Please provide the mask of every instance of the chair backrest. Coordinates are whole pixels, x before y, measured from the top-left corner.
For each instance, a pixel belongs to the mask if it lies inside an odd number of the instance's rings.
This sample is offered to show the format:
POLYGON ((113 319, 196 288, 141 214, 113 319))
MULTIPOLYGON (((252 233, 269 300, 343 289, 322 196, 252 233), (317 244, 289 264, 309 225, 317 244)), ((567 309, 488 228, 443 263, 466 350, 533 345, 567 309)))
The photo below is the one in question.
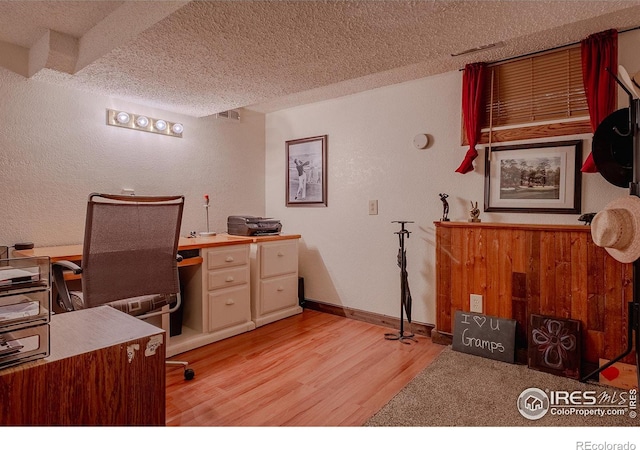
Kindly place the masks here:
POLYGON ((86 307, 92 307, 113 301, 128 298, 156 294, 168 295, 180 292, 177 263, 177 252, 184 202, 184 196, 141 196, 98 194, 94 193, 88 197, 82 265, 82 287, 84 300, 86 307))

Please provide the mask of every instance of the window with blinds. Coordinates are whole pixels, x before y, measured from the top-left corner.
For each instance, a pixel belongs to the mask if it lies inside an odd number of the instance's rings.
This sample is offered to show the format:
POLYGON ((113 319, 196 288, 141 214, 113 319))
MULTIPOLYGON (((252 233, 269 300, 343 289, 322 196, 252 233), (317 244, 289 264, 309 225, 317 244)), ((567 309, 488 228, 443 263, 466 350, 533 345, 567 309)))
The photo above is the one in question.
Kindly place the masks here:
POLYGON ((589 116, 582 78, 581 55, 580 47, 576 46, 489 66, 484 91, 485 110, 482 128, 497 127, 508 125, 528 124, 545 121, 561 122, 565 119, 589 116))

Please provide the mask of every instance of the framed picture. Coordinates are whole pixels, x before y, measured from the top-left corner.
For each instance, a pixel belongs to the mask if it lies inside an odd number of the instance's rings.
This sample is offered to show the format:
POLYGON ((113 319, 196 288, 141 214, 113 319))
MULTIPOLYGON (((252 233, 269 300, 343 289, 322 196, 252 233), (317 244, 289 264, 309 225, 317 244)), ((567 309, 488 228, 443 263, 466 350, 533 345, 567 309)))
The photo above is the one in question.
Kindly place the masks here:
POLYGON ((327 206, 327 135, 286 141, 286 157, 287 163, 286 186, 286 206, 327 206))
POLYGON ((490 212, 498 211, 528 213, 560 213, 579 214, 581 210, 581 177, 580 166, 582 159, 582 140, 567 141, 496 147, 485 153, 485 211, 490 212))
POLYGON ((531 331, 529 336, 528 357, 528 368, 570 378, 580 379, 580 371, 581 351, 580 347, 581 339, 581 324, 580 320, 566 319, 532 314, 530 318, 531 331))

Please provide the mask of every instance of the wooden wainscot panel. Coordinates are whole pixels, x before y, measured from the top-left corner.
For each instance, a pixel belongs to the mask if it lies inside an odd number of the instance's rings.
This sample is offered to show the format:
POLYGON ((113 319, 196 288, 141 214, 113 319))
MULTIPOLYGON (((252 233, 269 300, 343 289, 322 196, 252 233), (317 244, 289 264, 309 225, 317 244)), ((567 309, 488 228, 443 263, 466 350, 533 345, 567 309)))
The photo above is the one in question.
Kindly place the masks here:
MULTIPOLYGON (((550 316, 581 321, 582 361, 597 365, 600 359, 612 359, 624 352, 627 346, 627 305, 633 298, 633 265, 618 262, 604 250, 593 243, 589 226, 580 225, 509 224, 493 223, 436 222, 436 294, 437 308, 435 333, 451 335, 456 311, 469 312, 469 294, 483 295, 483 314, 512 319, 518 322, 516 353, 521 352, 531 314, 550 316)), ((634 365, 635 359, 633 353, 624 358, 622 362, 634 365)))

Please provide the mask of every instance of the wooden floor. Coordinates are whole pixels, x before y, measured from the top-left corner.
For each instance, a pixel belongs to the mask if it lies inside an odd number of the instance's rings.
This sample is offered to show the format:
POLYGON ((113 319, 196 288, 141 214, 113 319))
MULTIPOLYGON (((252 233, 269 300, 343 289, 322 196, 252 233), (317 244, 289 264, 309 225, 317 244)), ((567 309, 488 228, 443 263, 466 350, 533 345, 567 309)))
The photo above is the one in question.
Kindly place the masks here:
POLYGON ((181 367, 167 366, 167 388, 166 425, 171 426, 361 426, 434 359, 444 347, 433 343, 429 338, 417 336, 418 342, 408 345, 384 339, 384 333, 394 330, 338 316, 310 310, 306 310, 301 314, 269 324, 251 331, 180 355, 172 359, 188 360, 197 374, 194 380, 184 381, 181 367))

